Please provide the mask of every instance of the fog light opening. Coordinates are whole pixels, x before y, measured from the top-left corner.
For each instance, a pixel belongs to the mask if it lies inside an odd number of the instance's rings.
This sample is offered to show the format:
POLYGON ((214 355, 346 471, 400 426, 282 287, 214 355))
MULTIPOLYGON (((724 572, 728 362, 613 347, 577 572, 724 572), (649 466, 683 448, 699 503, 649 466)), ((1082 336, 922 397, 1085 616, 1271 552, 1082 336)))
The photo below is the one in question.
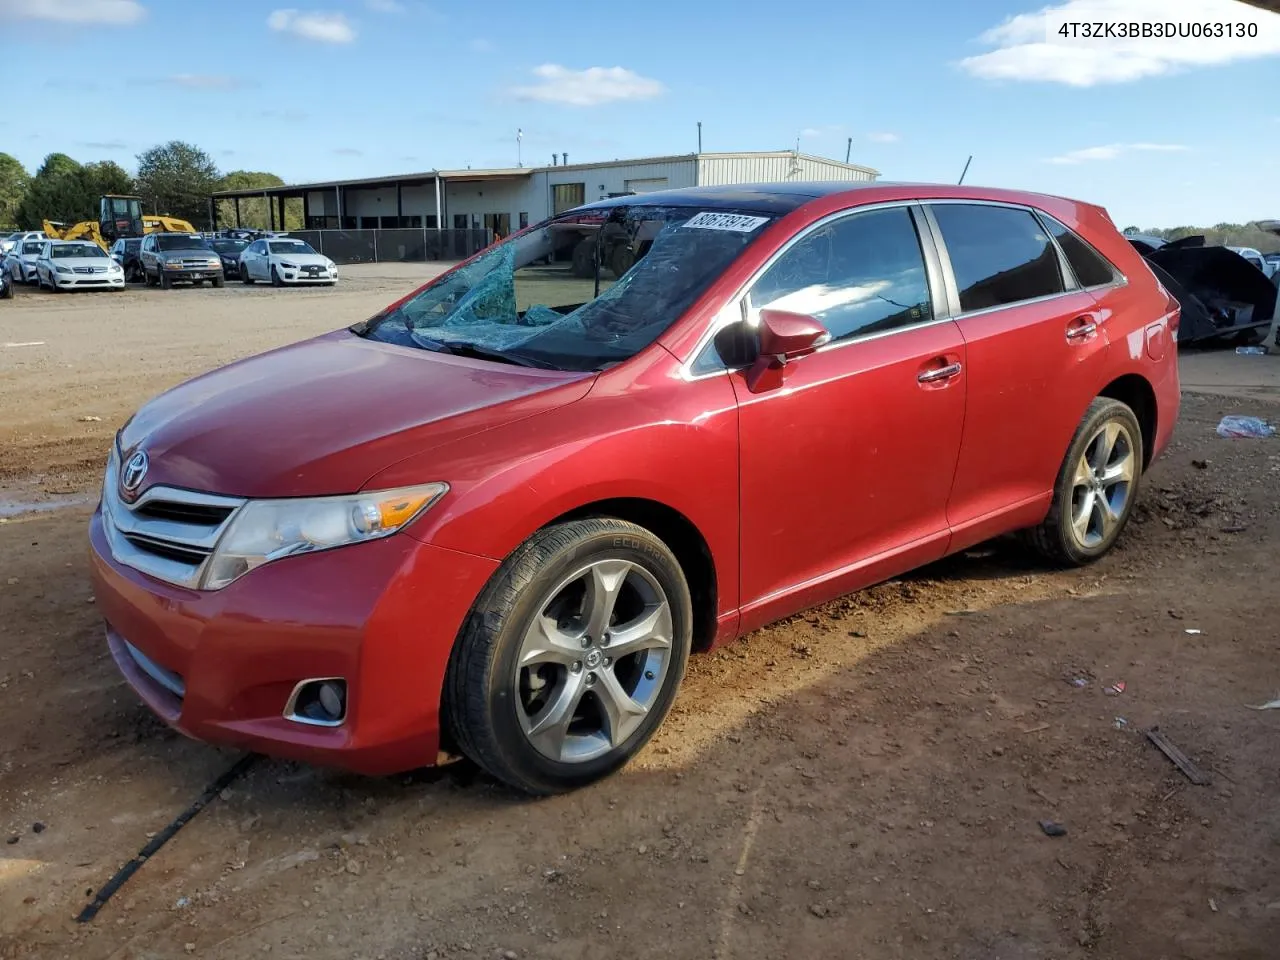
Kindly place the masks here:
POLYGON ((345 721, 347 705, 347 684, 344 678, 319 678, 301 681, 295 688, 284 711, 285 718, 300 723, 323 726, 339 726, 345 721))

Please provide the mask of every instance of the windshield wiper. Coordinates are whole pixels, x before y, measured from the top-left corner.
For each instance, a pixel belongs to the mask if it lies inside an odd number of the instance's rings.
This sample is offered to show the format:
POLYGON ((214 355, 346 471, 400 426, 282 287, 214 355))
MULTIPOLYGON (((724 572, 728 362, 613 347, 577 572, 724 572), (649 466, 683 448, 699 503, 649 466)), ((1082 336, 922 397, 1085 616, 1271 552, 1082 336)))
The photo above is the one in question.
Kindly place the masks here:
POLYGON ((474 343, 458 341, 437 341, 443 351, 456 355, 487 359, 528 367, 546 369, 559 369, 552 364, 502 351, 484 347, 474 343))

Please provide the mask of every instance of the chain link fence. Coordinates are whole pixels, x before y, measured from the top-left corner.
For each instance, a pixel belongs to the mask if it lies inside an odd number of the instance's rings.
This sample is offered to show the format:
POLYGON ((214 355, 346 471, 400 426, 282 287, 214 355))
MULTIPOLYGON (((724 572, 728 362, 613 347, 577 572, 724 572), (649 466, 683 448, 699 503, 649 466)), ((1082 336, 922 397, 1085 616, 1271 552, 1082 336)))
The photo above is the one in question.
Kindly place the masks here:
POLYGON ((388 261, 399 262, 446 261, 465 259, 492 243, 491 231, 486 229, 386 228, 382 229, 358 229, 290 230, 288 236, 306 241, 319 252, 340 264, 368 263, 388 261))

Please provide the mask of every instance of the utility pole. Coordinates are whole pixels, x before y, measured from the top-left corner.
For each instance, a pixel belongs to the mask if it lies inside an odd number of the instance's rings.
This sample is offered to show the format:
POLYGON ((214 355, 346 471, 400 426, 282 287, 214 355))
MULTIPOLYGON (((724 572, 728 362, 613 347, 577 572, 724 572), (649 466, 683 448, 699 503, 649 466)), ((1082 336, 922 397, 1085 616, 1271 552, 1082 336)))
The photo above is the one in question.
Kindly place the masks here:
POLYGON ((702 154, 702 121, 697 121, 697 143, 698 153, 702 154))

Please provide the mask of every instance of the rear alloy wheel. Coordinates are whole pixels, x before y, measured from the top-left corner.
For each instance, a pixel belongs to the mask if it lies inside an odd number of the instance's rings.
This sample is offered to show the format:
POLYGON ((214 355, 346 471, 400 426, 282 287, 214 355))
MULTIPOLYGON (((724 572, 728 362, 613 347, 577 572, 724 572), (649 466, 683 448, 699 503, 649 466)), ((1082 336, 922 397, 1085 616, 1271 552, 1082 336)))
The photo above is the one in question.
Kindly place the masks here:
POLYGON ((1030 544, 1051 561, 1069 565, 1084 565, 1110 552, 1127 522, 1136 498, 1143 469, 1143 444, 1141 428, 1131 408, 1120 401, 1099 397, 1092 402, 1075 435, 1060 470, 1050 511, 1043 524, 1027 533, 1030 544))
POLYGON ((478 600, 455 646, 446 683, 445 713, 449 729, 463 752, 497 778, 526 793, 549 794, 584 785, 617 770, 648 741, 667 713, 684 672, 691 643, 691 599, 682 570, 667 546, 649 531, 615 518, 573 521, 540 531, 507 559, 478 600))

